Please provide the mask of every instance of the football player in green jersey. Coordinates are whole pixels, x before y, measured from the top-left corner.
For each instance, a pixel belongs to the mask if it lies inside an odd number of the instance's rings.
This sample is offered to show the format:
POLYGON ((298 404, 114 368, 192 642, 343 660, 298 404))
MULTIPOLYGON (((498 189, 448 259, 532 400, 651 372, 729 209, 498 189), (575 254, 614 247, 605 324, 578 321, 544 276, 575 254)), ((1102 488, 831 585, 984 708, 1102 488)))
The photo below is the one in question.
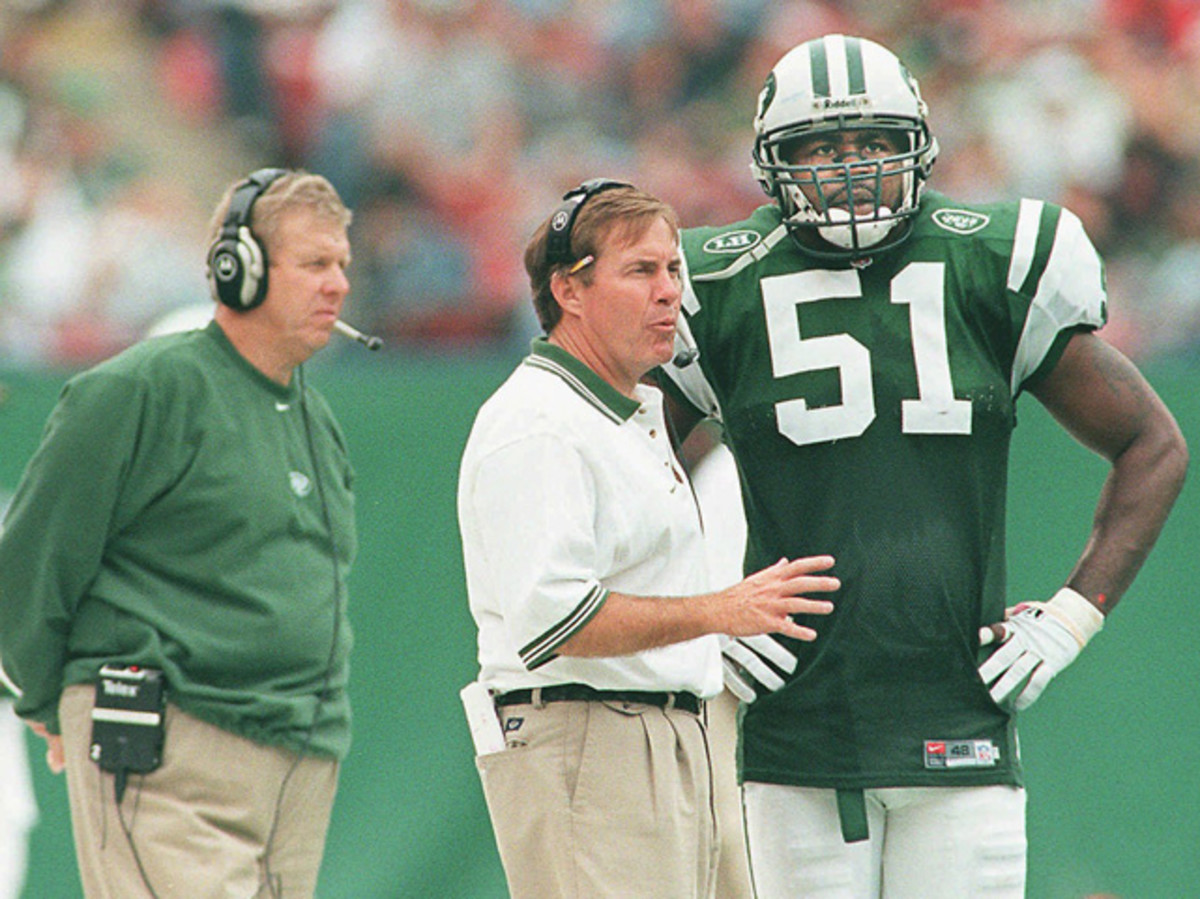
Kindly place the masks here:
POLYGON ((865 39, 833 34, 795 47, 775 65, 759 98, 752 169, 773 201, 739 224, 684 231, 685 284, 678 353, 663 370, 687 425, 706 415, 721 420, 739 467, 748 531, 744 570, 753 571, 779 558, 831 553, 843 586, 837 608, 813 644, 767 637, 733 641, 725 652, 729 685, 743 696, 742 771, 752 869, 759 898, 1022 896, 1025 878, 1024 797, 1014 718, 1097 632, 1144 562, 1183 484, 1188 452, 1173 417, 1131 362, 1093 333, 1106 321, 1103 265, 1076 215, 1036 200, 968 206, 923 189, 937 154, 917 83, 891 51, 865 39), (1089 539, 1061 588, 1047 601, 1005 609, 1005 512, 1008 456, 1017 397, 1028 391, 1079 441, 1111 463, 1089 539))

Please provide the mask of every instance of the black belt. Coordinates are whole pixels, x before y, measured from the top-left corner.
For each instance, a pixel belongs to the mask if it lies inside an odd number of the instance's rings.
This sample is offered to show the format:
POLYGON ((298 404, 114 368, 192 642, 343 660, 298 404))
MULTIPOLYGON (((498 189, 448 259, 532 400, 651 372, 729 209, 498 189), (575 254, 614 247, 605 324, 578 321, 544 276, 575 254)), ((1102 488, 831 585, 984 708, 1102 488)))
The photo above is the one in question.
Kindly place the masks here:
MULTIPOLYGON (((696 695, 686 692, 664 692, 600 690, 581 684, 565 684, 540 688, 540 702, 573 701, 615 701, 647 704, 662 708, 676 708, 699 715, 702 701, 696 695)), ((495 697, 495 704, 499 707, 534 703, 535 689, 523 689, 500 694, 495 697)))

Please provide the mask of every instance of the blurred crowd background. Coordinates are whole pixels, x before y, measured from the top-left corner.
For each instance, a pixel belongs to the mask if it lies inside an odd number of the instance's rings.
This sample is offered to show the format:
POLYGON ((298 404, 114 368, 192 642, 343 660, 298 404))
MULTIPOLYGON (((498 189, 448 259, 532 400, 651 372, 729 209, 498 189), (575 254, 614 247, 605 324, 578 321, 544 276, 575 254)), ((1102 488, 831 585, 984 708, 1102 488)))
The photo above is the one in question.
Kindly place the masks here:
POLYGON ((771 65, 794 44, 833 30, 874 38, 899 54, 920 81, 942 149, 930 186, 966 202, 1033 197, 1060 202, 1078 213, 1107 261, 1111 301, 1107 337, 1140 362, 1200 349, 1200 3, 1190 0, 912 0, 884 4, 858 0, 74 0, 3 0, 0 23, 0 360, 36 366, 80 367, 124 347, 169 313, 209 303, 203 268, 210 211, 227 182, 263 164, 302 167, 327 175, 355 211, 350 321, 388 340, 388 354, 522 352, 536 331, 520 257, 529 235, 567 188, 597 174, 633 180, 677 206, 686 226, 736 220, 766 200, 748 169, 755 99, 771 65))

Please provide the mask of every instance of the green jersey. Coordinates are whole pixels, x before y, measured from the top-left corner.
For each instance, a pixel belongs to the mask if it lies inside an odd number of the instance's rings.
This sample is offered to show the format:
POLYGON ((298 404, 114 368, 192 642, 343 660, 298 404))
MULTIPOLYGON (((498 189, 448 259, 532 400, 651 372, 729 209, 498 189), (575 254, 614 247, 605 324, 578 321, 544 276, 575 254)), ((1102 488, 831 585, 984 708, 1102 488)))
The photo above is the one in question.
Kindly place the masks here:
POLYGON ((1102 263, 1075 216, 1060 207, 1033 201, 964 207, 927 192, 909 237, 898 247, 856 264, 832 262, 805 255, 785 233, 777 207, 765 206, 741 224, 683 232, 686 278, 680 332, 700 351, 695 363, 666 367, 675 389, 700 411, 722 421, 740 473, 748 531, 744 569, 755 572, 781 558, 833 553, 841 583, 832 616, 804 620, 821 634, 812 644, 782 639, 800 660, 785 687, 747 706, 743 726, 743 776, 750 781, 839 788, 1020 783, 1014 718, 992 701, 977 672, 979 626, 1002 619, 1005 607, 1005 496, 1015 400, 1023 388, 1053 368, 1074 331, 1102 326, 1106 303, 1102 263))
POLYGON ((5 670, 23 691, 16 711, 58 729, 57 705, 63 687, 93 681, 104 663, 162 668, 171 702, 198 718, 257 742, 344 758, 350 744, 350 708, 346 690, 352 634, 346 615, 345 581, 357 549, 352 471, 343 434, 323 396, 294 377, 287 387, 272 381, 243 358, 214 321, 206 329, 144 341, 67 382, 15 495, 0 533, 0 653, 5 670))

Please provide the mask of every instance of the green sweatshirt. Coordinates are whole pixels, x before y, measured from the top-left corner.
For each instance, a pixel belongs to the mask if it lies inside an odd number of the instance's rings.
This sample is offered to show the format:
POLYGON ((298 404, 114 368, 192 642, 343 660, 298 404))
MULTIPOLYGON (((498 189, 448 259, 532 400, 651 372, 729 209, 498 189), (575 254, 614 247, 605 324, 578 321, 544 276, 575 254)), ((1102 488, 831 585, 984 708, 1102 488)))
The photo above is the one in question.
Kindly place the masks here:
POLYGON ((48 421, 42 442, 22 478, 0 533, 0 655, 4 669, 22 690, 16 712, 58 730, 57 703, 64 686, 94 681, 102 663, 135 664, 164 669, 170 702, 197 717, 253 741, 342 758, 350 746, 350 713, 346 691, 351 633, 346 617, 346 579, 356 548, 351 468, 343 435, 324 399, 309 387, 302 396, 295 377, 287 388, 267 378, 240 356, 214 321, 207 329, 145 341, 69 381, 48 421))

